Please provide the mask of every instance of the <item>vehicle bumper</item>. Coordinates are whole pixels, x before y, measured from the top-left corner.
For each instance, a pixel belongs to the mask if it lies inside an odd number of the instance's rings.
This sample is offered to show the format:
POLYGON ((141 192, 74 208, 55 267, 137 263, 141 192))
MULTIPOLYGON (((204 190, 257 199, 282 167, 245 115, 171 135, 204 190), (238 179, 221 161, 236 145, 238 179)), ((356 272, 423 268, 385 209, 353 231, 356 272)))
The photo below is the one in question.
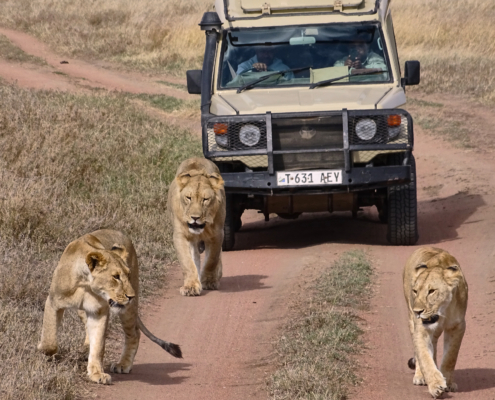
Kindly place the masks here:
POLYGON ((232 193, 237 193, 275 195, 300 194, 331 193, 337 193, 366 190, 401 184, 410 181, 411 169, 409 165, 403 166, 393 166, 373 167, 353 168, 350 172, 342 171, 342 184, 323 185, 313 186, 277 186, 277 175, 264 172, 222 173, 225 184, 226 191, 232 193))

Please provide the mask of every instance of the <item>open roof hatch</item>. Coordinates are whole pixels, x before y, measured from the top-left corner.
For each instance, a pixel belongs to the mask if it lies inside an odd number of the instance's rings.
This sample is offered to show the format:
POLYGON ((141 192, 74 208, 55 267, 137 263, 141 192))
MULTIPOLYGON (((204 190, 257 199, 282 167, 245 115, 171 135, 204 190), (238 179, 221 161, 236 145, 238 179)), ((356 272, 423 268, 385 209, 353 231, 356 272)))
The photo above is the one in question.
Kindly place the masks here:
POLYGON ((301 12, 302 10, 317 9, 321 10, 344 11, 350 8, 357 9, 365 0, 241 0, 241 6, 244 12, 256 12, 265 14, 269 14, 272 12, 301 12))

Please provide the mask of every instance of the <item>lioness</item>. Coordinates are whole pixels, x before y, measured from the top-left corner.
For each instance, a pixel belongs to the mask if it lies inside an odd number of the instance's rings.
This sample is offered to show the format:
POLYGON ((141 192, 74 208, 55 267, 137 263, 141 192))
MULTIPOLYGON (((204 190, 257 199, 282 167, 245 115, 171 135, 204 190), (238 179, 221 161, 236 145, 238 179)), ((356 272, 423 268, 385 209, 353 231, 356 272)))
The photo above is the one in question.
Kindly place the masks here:
POLYGON ((139 345, 140 330, 153 341, 175 357, 182 358, 180 346, 157 338, 148 331, 138 316, 138 263, 136 253, 131 240, 122 233, 114 230, 99 230, 85 235, 69 244, 63 253, 54 273, 45 306, 41 339, 38 349, 48 355, 53 355, 58 351, 57 334, 65 309, 75 308, 86 327, 86 335, 85 346, 89 345, 88 375, 91 380, 98 383, 111 384, 111 376, 103 372, 103 360, 105 340, 110 311, 118 313, 125 333, 124 347, 119 362, 111 364, 111 371, 117 373, 128 373, 132 370, 133 361, 139 345))
POLYGON ((435 399, 444 392, 457 390, 457 385, 454 381, 454 370, 465 329, 465 318, 468 296, 468 287, 458 262, 452 255, 442 249, 431 247, 425 247, 416 250, 410 257, 405 266, 403 276, 404 295, 409 309, 409 325, 414 347, 415 358, 409 360, 409 366, 416 371, 412 382, 416 385, 427 385, 430 393, 435 399), (437 340, 444 331, 444 352, 440 369, 436 367, 437 340))
POLYGON ((200 295, 202 289, 218 289, 222 275, 221 251, 224 233, 223 229, 226 216, 224 182, 216 165, 205 158, 191 158, 182 162, 177 171, 176 176, 169 188, 167 209, 173 228, 173 242, 183 273, 184 283, 179 292, 185 296, 195 296, 200 295), (200 249, 203 245, 206 251, 202 270, 200 264, 200 249))

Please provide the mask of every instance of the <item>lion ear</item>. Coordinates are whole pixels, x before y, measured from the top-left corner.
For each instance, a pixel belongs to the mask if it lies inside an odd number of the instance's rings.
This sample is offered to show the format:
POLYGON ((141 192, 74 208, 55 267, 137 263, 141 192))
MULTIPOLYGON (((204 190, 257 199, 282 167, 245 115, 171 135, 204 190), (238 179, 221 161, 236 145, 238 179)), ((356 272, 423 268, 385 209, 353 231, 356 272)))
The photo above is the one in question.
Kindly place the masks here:
POLYGON ((92 252, 87 255, 86 260, 86 264, 88 265, 90 272, 94 272, 95 268, 104 266, 107 262, 107 261, 104 257, 100 252, 92 252))
POLYGON ((192 176, 191 175, 189 172, 185 172, 181 174, 180 174, 175 178, 180 190, 182 190, 188 183, 192 176))
POLYGON ((128 254, 127 250, 123 245, 119 244, 114 244, 111 249, 112 252, 116 254, 123 260, 127 260, 128 254))
POLYGON ((224 181, 220 174, 216 173, 210 173, 208 176, 208 178, 214 190, 224 189, 224 181))
POLYGON ((418 271, 422 269, 428 268, 426 264, 420 264, 415 267, 416 271, 418 271))

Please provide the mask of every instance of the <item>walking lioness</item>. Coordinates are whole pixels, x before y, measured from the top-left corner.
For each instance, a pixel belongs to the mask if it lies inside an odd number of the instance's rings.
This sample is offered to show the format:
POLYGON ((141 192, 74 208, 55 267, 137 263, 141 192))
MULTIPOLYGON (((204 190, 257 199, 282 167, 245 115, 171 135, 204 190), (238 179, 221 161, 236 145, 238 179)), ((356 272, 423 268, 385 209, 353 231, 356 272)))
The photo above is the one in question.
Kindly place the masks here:
POLYGON ((409 361, 409 366, 416 371, 412 382, 416 385, 427 385, 430 393, 434 398, 440 396, 443 392, 456 391, 457 386, 454 380, 454 370, 466 325, 465 318, 468 296, 468 287, 459 264, 455 258, 447 252, 441 249, 432 247, 425 247, 416 250, 407 261, 403 276, 404 293, 409 311, 409 324, 414 347, 415 357, 409 361), (441 364, 439 370, 436 363, 437 341, 442 332, 444 333, 444 350, 441 364))
POLYGON ((149 338, 175 357, 182 357, 179 346, 157 338, 148 331, 138 316, 138 265, 136 253, 131 240, 122 233, 114 230, 100 230, 86 235, 68 244, 54 272, 48 297, 45 306, 41 339, 38 349, 48 355, 53 355, 58 351, 57 334, 65 309, 72 308, 77 309, 80 317, 86 327, 86 336, 85 345, 89 345, 88 375, 91 380, 98 383, 111 384, 111 376, 103 372, 103 360, 106 332, 111 310, 119 315, 125 334, 124 347, 119 361, 111 365, 111 371, 117 373, 127 373, 131 371, 135 355, 138 349, 140 334, 140 329, 149 338))
POLYGON ((185 296, 196 296, 201 294, 202 289, 218 289, 222 275, 222 267, 221 256, 226 210, 226 198, 224 188, 224 182, 216 165, 212 162, 204 158, 191 158, 182 162, 177 171, 176 176, 169 188, 167 209, 173 228, 173 241, 177 256, 183 271, 184 283, 179 292, 185 296), (200 266, 200 249, 204 246, 206 252, 203 267, 200 266))

